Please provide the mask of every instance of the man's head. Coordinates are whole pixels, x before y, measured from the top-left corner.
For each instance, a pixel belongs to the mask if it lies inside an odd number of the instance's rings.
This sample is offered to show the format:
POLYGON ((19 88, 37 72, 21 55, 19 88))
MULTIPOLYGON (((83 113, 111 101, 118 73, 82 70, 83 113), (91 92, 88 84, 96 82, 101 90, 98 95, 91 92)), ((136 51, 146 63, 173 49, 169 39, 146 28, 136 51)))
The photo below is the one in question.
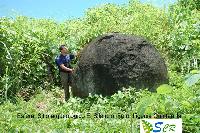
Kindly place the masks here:
POLYGON ((61 45, 59 48, 60 52, 63 54, 67 54, 68 53, 68 49, 65 45, 61 45))

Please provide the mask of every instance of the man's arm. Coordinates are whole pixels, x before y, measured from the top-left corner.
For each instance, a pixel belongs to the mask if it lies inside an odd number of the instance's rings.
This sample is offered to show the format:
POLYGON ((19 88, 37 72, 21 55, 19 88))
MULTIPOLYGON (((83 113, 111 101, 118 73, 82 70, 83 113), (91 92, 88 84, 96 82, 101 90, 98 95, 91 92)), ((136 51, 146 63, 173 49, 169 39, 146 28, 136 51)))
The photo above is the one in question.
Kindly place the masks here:
POLYGON ((74 70, 67 67, 63 66, 65 65, 63 64, 60 65, 61 69, 62 69, 68 72, 72 72, 74 70))

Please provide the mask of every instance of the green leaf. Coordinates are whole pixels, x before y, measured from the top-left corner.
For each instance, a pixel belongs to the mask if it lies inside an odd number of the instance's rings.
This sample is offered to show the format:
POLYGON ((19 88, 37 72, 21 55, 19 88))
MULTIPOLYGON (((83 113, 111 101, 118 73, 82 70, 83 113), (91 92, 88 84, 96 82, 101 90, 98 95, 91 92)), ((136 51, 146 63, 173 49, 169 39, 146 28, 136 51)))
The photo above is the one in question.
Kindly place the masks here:
POLYGON ((142 101, 138 104, 138 107, 137 111, 138 109, 138 114, 141 116, 143 116, 149 105, 150 105, 155 102, 153 101, 156 101, 157 97, 154 95, 150 96, 152 97, 144 97, 142 101))
POLYGON ((183 101, 182 104, 185 108, 186 107, 191 108, 193 106, 187 101, 183 101))
POLYGON ((185 81, 186 85, 190 87, 191 86, 195 84, 199 81, 200 77, 200 73, 196 74, 195 74, 191 76, 185 81))
POLYGON ((164 84, 160 86, 157 88, 157 93, 160 94, 167 94, 171 93, 173 89, 170 85, 164 84))
POLYGON ((200 71, 196 70, 191 70, 190 73, 192 74, 196 74, 200 73, 200 71))

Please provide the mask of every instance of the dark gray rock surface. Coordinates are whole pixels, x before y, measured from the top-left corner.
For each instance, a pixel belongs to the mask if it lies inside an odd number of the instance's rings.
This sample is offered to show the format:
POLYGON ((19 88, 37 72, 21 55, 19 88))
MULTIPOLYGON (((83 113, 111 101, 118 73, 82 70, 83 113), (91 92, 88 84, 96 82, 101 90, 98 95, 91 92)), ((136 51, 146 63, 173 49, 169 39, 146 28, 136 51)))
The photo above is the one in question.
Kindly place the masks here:
POLYGON ((154 91, 158 86, 164 83, 168 83, 167 68, 165 64, 164 60, 156 49, 148 41, 141 37, 137 36, 123 34, 117 33, 111 33, 104 35, 100 36, 95 39, 86 46, 81 53, 80 59, 74 72, 73 77, 72 92, 74 96, 83 97, 88 97, 89 93, 94 94, 101 94, 104 96, 108 96, 113 94, 124 87, 132 86, 138 89, 149 88, 150 91, 154 91))

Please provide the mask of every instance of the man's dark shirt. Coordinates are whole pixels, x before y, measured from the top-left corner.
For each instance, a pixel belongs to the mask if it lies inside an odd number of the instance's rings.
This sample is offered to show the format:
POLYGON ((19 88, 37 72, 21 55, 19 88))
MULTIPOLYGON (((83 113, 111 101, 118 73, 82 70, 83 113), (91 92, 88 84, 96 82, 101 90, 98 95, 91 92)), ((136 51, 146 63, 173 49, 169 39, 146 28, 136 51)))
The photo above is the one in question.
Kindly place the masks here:
POLYGON ((65 67, 70 68, 71 68, 70 62, 73 58, 74 60, 74 55, 70 54, 65 55, 65 56, 61 54, 58 56, 57 56, 55 60, 56 64, 57 65, 60 72, 67 72, 61 68, 60 65, 63 64, 64 64, 65 67))

